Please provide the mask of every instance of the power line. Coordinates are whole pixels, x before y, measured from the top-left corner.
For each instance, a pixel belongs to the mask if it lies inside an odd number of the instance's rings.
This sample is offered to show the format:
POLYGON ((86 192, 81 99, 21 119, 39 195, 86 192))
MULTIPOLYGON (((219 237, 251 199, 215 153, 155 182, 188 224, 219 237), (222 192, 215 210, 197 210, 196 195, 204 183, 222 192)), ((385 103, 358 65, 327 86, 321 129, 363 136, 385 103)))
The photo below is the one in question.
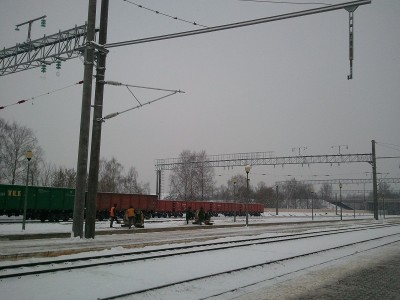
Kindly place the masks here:
POLYGON ((333 5, 329 3, 313 2, 299 2, 285 1, 281 1, 263 0, 240 0, 238 1, 249 2, 263 2, 275 4, 286 4, 303 5, 324 5, 328 6, 329 5, 333 5))
POLYGON ((136 3, 128 0, 122 0, 124 1, 143 9, 150 11, 156 14, 160 15, 176 20, 191 24, 193 25, 202 27, 207 28, 207 26, 203 25, 200 24, 196 22, 190 21, 181 18, 175 17, 177 16, 172 16, 168 14, 161 12, 157 10, 152 9, 136 3))
POLYGON ((83 81, 79 81, 79 82, 73 84, 57 89, 47 92, 37 96, 32 97, 28 99, 26 99, 20 100, 12 104, 7 105, 3 106, 0 106, 0 110, 1 110, 14 105, 21 104, 25 103, 29 101, 33 101, 35 99, 58 92, 65 89, 69 88, 73 86, 78 85, 83 83, 83 81))
POLYGON ((387 143, 386 143, 379 142, 375 143, 383 147, 394 150, 399 151, 400 151, 400 145, 398 145, 387 143))
POLYGON ((134 40, 130 40, 121 42, 110 43, 105 45, 105 48, 109 48, 125 46, 144 43, 164 40, 207 33, 231 29, 266 23, 275 21, 309 15, 321 13, 335 10, 344 9, 351 7, 355 7, 361 5, 370 4, 372 0, 361 0, 357 1, 354 1, 317 8, 306 10, 290 13, 274 16, 255 19, 234 23, 227 24, 189 31, 175 33, 134 40))

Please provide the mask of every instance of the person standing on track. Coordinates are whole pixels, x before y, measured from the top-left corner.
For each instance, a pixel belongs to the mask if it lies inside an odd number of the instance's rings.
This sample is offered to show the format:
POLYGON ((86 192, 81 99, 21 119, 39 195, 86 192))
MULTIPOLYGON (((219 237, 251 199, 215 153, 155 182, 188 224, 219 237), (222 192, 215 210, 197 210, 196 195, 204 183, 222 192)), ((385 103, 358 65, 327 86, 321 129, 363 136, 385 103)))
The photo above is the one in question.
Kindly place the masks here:
POLYGON ((116 221, 118 223, 119 223, 117 217, 117 212, 116 210, 117 204, 115 204, 111 207, 110 212, 110 228, 114 227, 113 226, 113 222, 116 221))

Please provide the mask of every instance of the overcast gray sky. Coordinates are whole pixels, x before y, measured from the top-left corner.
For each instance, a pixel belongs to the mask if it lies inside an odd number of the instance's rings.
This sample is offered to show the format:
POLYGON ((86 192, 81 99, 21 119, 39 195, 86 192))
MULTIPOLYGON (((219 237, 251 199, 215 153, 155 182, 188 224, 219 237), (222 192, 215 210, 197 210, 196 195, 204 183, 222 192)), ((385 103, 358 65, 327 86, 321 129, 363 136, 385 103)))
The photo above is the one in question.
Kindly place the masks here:
MULTIPOLYGON (((273 151, 276 156, 296 155, 291 148, 308 147, 300 153, 307 155, 338 154, 338 145, 348 145, 348 149, 342 146, 341 153, 371 153, 371 139, 377 140, 377 156, 400 156, 399 151, 385 144, 400 145, 400 100, 400 0, 373 0, 372 4, 358 7, 354 14, 354 80, 346 80, 349 73, 348 42, 348 11, 342 10, 207 34, 110 49, 108 57, 106 79, 137 85, 184 90, 186 94, 179 94, 109 120, 103 126, 101 156, 110 159, 114 157, 126 167, 135 166, 139 174, 139 180, 151 183, 151 190, 155 192, 155 159, 178 157, 182 150, 206 151, 208 155, 246 152, 273 151)), ((78 85, 25 104, 8 107, 0 112, 0 117, 10 122, 14 121, 33 129, 48 161, 58 165, 76 169, 79 135, 82 86, 78 85)), ((11 47, 27 38, 27 27, 14 31, 15 24, 47 14, 47 28, 41 28, 39 21, 32 26, 32 39, 83 24, 87 17, 88 0, 2 0, 0 4, 0 47, 11 47)), ((200 0, 138 1, 134 2, 173 16, 208 26, 213 26, 319 7, 315 5, 276 4, 233 0, 200 0)), ((108 42, 115 42, 196 29, 201 27, 164 17, 121 0, 110 0, 108 42)), ((55 66, 48 67, 45 79, 41 79, 40 68, 0 77, 0 105, 6 105, 75 83, 83 78, 82 60, 76 59, 62 63, 61 76, 57 78, 55 66)), ((262 180, 270 184, 294 174, 298 180, 306 179, 339 178, 364 178, 371 168, 367 163, 340 166, 280 167, 255 166, 252 170, 252 184, 262 180)), ((122 87, 105 86, 104 115, 129 108, 137 104, 127 89, 122 87)), ((388 172, 387 177, 400 177, 400 159, 378 160, 378 172, 388 172)), ((233 175, 244 172, 241 167, 228 170, 219 169, 215 171, 219 183, 223 184, 233 175)), ((148 102, 161 94, 153 92, 132 90, 141 102, 148 102)), ((344 1, 326 0, 327 3, 336 4, 344 1)))

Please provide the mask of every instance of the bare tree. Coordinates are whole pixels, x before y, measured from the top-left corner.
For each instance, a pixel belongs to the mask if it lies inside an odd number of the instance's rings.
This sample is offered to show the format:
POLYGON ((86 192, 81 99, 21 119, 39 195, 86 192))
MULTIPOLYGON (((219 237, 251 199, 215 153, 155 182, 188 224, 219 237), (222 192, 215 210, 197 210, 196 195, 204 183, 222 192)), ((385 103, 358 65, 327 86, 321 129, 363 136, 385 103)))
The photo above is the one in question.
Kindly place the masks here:
POLYGON ((99 180, 98 191, 103 192, 113 192, 115 193, 120 192, 120 185, 122 177, 123 166, 113 157, 112 159, 108 161, 104 158, 100 160, 99 173, 99 180))
POLYGON ((130 193, 149 194, 150 192, 150 183, 144 183, 144 184, 138 181, 138 173, 134 167, 130 167, 128 171, 124 177, 122 174, 121 181, 121 189, 120 187, 121 192, 126 193, 130 193))
POLYGON ((0 152, 2 172, 0 176, 2 181, 12 184, 25 182, 24 177, 27 165, 25 157, 26 152, 29 150, 33 152, 33 156, 30 164, 35 164, 35 161, 39 161, 42 157, 36 156, 42 151, 38 145, 38 142, 32 130, 24 126, 22 126, 14 122, 10 125, 3 121, 1 124, 0 142, 0 152))
POLYGON ((288 208, 310 208, 311 200, 311 192, 313 188, 311 184, 305 184, 299 182, 294 178, 289 181, 287 181, 282 185, 281 189, 281 193, 284 197, 282 204, 288 208))
POLYGON ((43 162, 42 167, 39 178, 38 179, 38 185, 43 186, 52 186, 52 180, 53 174, 56 169, 56 167, 54 164, 43 162))
POLYGON ((122 185, 122 190, 120 190, 124 193, 141 193, 141 189, 140 188, 137 180, 138 178, 138 173, 134 167, 130 167, 125 177, 123 177, 121 181, 122 185))
POLYGON ((265 207, 274 207, 275 205, 274 190, 266 185, 265 182, 259 182, 255 188, 253 194, 253 199, 258 203, 263 203, 265 207))
MULTIPOLYGON (((228 189, 231 194, 231 199, 235 202, 243 202, 243 201, 246 196, 247 189, 246 176, 245 176, 241 174, 238 174, 233 176, 227 181, 228 189)), ((251 191, 251 186, 250 189, 251 191)))
POLYGON ((54 170, 53 172, 52 179, 52 186, 55 187, 73 188, 75 187, 76 179, 76 173, 75 169, 71 169, 59 167, 59 168, 54 170))
POLYGON ((8 129, 9 126, 8 125, 3 119, 0 119, 0 183, 5 182, 6 174, 5 170, 6 170, 5 156, 4 152, 5 153, 4 147, 6 140, 6 133, 8 129))
POLYGON ((170 198, 185 200, 193 200, 208 199, 212 197, 215 184, 214 175, 214 170, 206 161, 206 152, 202 151, 198 153, 185 150, 179 155, 180 163, 172 172, 170 176, 170 198))

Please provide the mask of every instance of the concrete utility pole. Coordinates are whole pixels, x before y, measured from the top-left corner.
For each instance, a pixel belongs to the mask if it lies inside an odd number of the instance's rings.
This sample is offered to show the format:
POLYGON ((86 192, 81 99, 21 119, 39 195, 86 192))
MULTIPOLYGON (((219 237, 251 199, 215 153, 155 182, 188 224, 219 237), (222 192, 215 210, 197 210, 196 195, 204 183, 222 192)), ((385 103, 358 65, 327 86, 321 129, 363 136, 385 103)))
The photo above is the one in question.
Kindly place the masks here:
POLYGON ((89 139, 90 121, 91 96, 92 86, 93 67, 94 55, 94 48, 90 45, 90 41, 94 41, 95 33, 96 9, 96 0, 89 0, 88 13, 87 36, 87 45, 85 50, 84 65, 84 78, 82 99, 81 118, 79 145, 77 167, 77 172, 74 207, 73 222, 72 230, 74 237, 78 236, 83 237, 83 230, 84 212, 86 185, 87 168, 89 139))
MULTIPOLYGON (((96 207, 96 200, 98 185, 98 178, 100 154, 102 121, 101 121, 103 109, 103 100, 104 88, 106 57, 108 50, 103 51, 99 50, 97 59, 96 82, 93 119, 92 134, 91 150, 89 171, 87 201, 85 231, 85 238, 95 238, 96 207)), ((102 0, 100 18, 99 44, 104 45, 107 41, 108 13, 109 0, 102 0)))

